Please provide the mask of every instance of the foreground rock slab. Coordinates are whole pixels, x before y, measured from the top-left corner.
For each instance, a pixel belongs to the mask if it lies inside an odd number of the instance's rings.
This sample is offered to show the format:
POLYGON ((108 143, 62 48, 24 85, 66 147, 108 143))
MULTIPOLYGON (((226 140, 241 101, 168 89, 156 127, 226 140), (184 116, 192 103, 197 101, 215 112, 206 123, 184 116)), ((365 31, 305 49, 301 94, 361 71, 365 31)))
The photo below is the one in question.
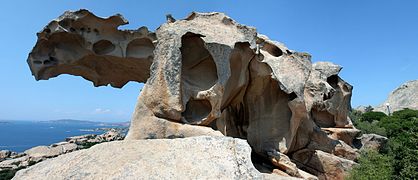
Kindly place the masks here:
POLYGON ((263 175, 256 170, 251 162, 251 149, 245 140, 238 139, 227 137, 215 137, 201 136, 201 137, 170 139, 137 140, 129 141, 119 141, 99 144, 89 149, 77 151, 44 161, 24 170, 19 171, 13 179, 125 179, 191 179, 263 179, 263 175))

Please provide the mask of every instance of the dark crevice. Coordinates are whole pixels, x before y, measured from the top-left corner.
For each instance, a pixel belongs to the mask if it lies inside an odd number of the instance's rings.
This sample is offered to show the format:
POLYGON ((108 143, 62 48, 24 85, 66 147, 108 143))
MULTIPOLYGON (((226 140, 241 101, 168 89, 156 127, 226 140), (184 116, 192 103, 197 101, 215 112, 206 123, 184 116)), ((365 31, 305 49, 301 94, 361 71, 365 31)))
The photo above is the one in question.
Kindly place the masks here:
POLYGON ((296 93, 293 92, 289 94, 289 102, 297 98, 297 97, 296 93))
POLYGON ((279 56, 283 55, 283 53, 281 49, 274 45, 269 43, 265 43, 262 49, 267 51, 270 54, 276 57, 280 57, 279 56))
POLYGON ((276 166, 272 164, 270 160, 264 156, 261 155, 257 153, 252 150, 251 155, 251 161, 254 166, 259 172, 264 173, 272 173, 274 169, 278 169, 277 168, 276 166))
POLYGON ((339 78, 337 75, 333 75, 327 78, 327 82, 335 89, 338 88, 338 84, 339 78))

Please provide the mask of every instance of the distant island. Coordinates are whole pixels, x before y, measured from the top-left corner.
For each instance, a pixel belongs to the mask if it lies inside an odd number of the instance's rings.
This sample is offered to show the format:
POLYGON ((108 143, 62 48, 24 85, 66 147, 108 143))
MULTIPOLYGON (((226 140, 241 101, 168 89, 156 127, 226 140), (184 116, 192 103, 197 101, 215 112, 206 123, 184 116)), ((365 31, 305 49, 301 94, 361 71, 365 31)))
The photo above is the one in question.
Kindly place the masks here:
POLYGON ((125 122, 100 122, 84 120, 65 119, 60 119, 58 120, 54 120, 38 121, 41 123, 52 123, 69 124, 87 124, 101 126, 123 126, 123 127, 131 125, 129 121, 125 122))

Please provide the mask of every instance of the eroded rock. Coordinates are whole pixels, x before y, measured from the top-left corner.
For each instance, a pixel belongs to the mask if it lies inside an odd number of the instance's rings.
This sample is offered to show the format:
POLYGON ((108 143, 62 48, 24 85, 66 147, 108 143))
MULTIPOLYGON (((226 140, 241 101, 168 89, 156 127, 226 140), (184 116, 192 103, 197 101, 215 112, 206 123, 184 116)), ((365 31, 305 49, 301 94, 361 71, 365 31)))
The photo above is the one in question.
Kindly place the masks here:
POLYGON ((353 145, 353 140, 358 134, 347 115, 351 107, 350 103, 353 87, 337 75, 343 67, 329 62, 312 63, 310 54, 288 49, 284 44, 271 40, 267 36, 258 34, 255 28, 239 24, 223 13, 192 13, 184 19, 176 20, 171 16, 153 33, 144 28, 133 31, 121 31, 116 28, 128 22, 120 15, 104 18, 96 17, 85 9, 74 12, 67 12, 62 16, 48 24, 46 28, 38 34, 38 41, 27 60, 36 79, 46 79, 62 74, 78 75, 93 82, 95 86, 109 84, 115 87, 121 87, 129 81, 146 82, 141 92, 133 115, 127 140, 170 138, 179 138, 204 135, 237 137, 247 140, 254 152, 291 176, 302 177, 296 166, 321 164, 323 159, 338 160, 332 165, 340 165, 345 167, 334 169, 329 167, 317 170, 320 179, 332 177, 341 178, 353 160, 359 156, 353 145), (285 161, 276 155, 286 157, 304 149, 313 153, 316 160, 293 164, 290 159, 285 161), (337 170, 336 175, 330 172, 337 170), (344 162, 343 158, 350 159, 344 162))
POLYGON ((144 82, 148 79, 150 66, 152 62, 154 46, 153 42, 156 38, 154 33, 150 32, 147 28, 143 27, 136 30, 118 30, 119 26, 127 24, 129 22, 120 15, 112 16, 108 18, 101 18, 94 15, 85 9, 73 12, 68 11, 56 19, 52 21, 41 31, 37 33, 38 41, 29 56, 27 61, 33 74, 37 80, 45 80, 63 74, 68 74, 80 76, 94 83, 95 86, 109 85, 120 88, 130 81, 144 82))
POLYGON ((313 150, 304 149, 299 151, 295 152, 292 157, 299 166, 303 169, 315 175, 320 179, 338 179, 343 180, 346 175, 347 175, 347 171, 351 169, 356 163, 353 161, 349 160, 318 150, 311 151, 313 150))
POLYGON ((63 154, 73 151, 77 149, 77 145, 73 143, 66 143, 68 144, 64 144, 56 146, 48 147, 50 146, 38 146, 25 151, 24 153, 29 156, 33 158, 43 158, 54 157, 63 154))
POLYGON ((354 145, 361 150, 371 149, 373 150, 380 151, 384 149, 387 143, 388 139, 386 137, 375 134, 363 134, 362 136, 358 138, 358 142, 354 145))
POLYGON ((357 129, 353 128, 320 128, 327 133, 330 138, 343 141, 349 145, 353 145, 353 142, 356 137, 358 137, 361 131, 357 129))

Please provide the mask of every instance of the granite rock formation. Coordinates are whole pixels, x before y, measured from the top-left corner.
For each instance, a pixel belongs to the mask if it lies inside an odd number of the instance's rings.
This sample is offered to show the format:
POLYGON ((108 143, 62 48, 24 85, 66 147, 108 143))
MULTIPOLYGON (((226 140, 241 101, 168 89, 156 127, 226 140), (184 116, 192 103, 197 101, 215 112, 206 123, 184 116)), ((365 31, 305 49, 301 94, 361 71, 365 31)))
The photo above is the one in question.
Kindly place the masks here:
POLYGON ((354 141, 355 144, 353 145, 357 148, 361 150, 370 149, 377 151, 381 151, 385 148, 388 141, 388 138, 375 134, 363 134, 363 135, 359 137, 355 140, 354 141))
POLYGON ((88 149, 66 154, 53 159, 49 159, 27 169, 18 172, 14 179, 95 179, 148 179, 153 176, 153 179, 187 179, 194 177, 193 179, 262 179, 262 174, 257 171, 252 164, 250 155, 251 151, 250 146, 243 140, 233 138, 213 137, 196 137, 180 139, 141 140, 123 141, 118 141, 100 144, 88 149))
POLYGON ((353 146, 353 140, 358 134, 347 115, 350 109, 352 86, 338 76, 342 67, 330 62, 312 62, 310 54, 291 50, 281 43, 271 40, 267 36, 258 34, 254 27, 242 25, 221 13, 192 13, 183 20, 175 20, 172 16, 153 33, 144 27, 134 30, 119 30, 118 26, 128 23, 120 14, 106 18, 100 18, 85 10, 67 12, 47 25, 38 35, 38 40, 28 58, 28 63, 33 74, 37 80, 46 79, 63 74, 76 75, 93 82, 94 86, 109 85, 120 88, 129 81, 146 83, 139 96, 126 140, 174 138, 206 135, 211 136, 228 136, 246 139, 258 158, 266 160, 261 166, 271 163, 274 168, 296 177, 302 177, 297 167, 323 179, 341 179, 357 157, 357 150, 353 146), (280 163, 287 159, 292 163, 280 163))
POLYGON ((389 104, 390 111, 392 112, 400 110, 407 108, 411 109, 418 110, 418 80, 413 80, 405 83, 390 93, 388 97, 385 101, 385 102, 378 106, 374 108, 374 111, 379 111, 388 114, 387 104, 389 104))
POLYGON ((88 80, 93 82, 95 86, 100 86, 109 84, 113 87, 122 87, 129 81, 145 82, 149 76, 149 67, 152 63, 154 46, 153 42, 156 38, 155 33, 149 32, 147 28, 143 27, 132 31, 123 31, 116 29, 120 26, 129 23, 121 15, 117 15, 104 19, 100 18, 85 10, 81 10, 76 12, 67 12, 62 15, 48 24, 43 31, 38 33, 38 41, 29 56, 28 61, 31 71, 37 80, 45 80, 63 74, 70 74, 80 76, 88 80))

